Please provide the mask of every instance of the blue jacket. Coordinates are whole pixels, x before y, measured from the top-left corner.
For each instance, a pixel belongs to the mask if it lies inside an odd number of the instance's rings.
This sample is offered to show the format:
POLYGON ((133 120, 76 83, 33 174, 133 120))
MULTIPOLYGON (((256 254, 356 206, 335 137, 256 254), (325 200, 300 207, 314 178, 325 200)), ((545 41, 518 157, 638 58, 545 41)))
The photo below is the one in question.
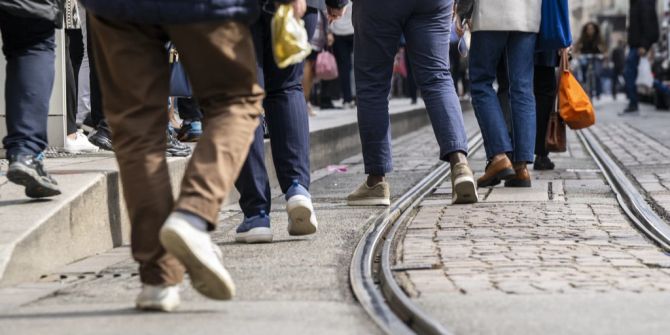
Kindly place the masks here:
POLYGON ((110 19, 149 24, 171 24, 192 23, 209 21, 234 20, 249 23, 253 22, 259 14, 259 0, 79 0, 89 11, 96 15, 110 19))

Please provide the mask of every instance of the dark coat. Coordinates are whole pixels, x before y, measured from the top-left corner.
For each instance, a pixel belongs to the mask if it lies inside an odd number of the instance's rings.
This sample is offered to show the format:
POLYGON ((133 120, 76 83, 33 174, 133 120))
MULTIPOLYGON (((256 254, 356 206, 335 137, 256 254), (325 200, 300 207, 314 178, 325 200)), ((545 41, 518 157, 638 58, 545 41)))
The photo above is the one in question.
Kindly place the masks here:
POLYGON ((210 21, 233 20, 250 23, 256 19, 259 13, 259 0, 78 0, 88 10, 96 15, 110 19, 149 24, 171 24, 192 23, 210 21))
POLYGON ((4 11, 13 15, 21 17, 34 18, 41 18, 53 22, 59 29, 63 24, 63 12, 64 0, 0 0, 0 10, 4 11))
MULTIPOLYGON (((349 3, 349 0, 306 0, 306 6, 314 8, 320 10, 326 10, 326 6, 332 8, 341 8, 345 6, 349 3)), ((275 2, 285 3, 289 3, 293 0, 276 0, 275 2)), ((268 2, 272 0, 259 0, 262 2, 268 2)))
POLYGON ((652 45, 658 41, 659 37, 659 25, 656 10, 656 0, 630 0, 629 24, 628 39, 629 46, 635 48, 642 48, 649 50, 652 45))

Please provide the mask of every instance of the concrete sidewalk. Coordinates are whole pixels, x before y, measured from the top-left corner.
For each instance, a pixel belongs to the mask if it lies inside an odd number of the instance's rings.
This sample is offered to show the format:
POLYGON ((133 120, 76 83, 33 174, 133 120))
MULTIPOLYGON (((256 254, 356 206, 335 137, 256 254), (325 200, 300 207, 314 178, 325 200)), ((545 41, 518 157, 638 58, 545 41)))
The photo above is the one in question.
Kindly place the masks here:
MULTIPOLYGON (((59 155, 45 160, 46 168, 57 180, 64 194, 53 199, 33 200, 24 197, 23 188, 8 182, 4 176, 8 161, 0 159, 0 287, 36 278, 68 263, 129 243, 129 225, 118 176, 118 168, 112 152, 103 152, 89 155, 59 155)), ((318 116, 310 119, 311 143, 311 160, 312 170, 318 170, 360 152, 360 144, 356 119, 356 110, 322 110, 318 116)), ((424 126, 428 121, 422 102, 412 106, 408 99, 397 99, 390 102, 394 136, 400 136, 424 126)), ((170 173, 175 194, 187 163, 188 158, 168 158, 170 173)), ((266 141, 266 162, 273 187, 277 184, 268 141, 266 141)), ((238 196, 235 192, 228 197, 228 203, 235 203, 238 196)))
MULTIPOLYGON (((0 334, 167 334, 379 334, 378 329, 353 297, 348 280, 350 262, 354 249, 366 229, 367 219, 385 209, 377 207, 350 207, 344 202, 345 196, 365 180, 361 155, 357 154, 335 164, 347 166, 343 171, 316 170, 312 175, 313 181, 310 189, 319 223, 319 231, 315 235, 303 237, 288 236, 284 198, 276 191, 271 214, 274 243, 249 245, 234 243, 235 228, 243 218, 237 205, 226 206, 212 239, 222 248, 225 264, 237 285, 237 295, 233 301, 215 302, 202 298, 186 283, 182 288, 183 304, 177 312, 171 314, 138 312, 133 309, 133 301, 140 288, 136 264, 130 257, 128 247, 122 247, 55 269, 42 279, 0 289, 0 334)), ((423 127, 407 135, 396 137, 393 142, 395 171, 388 175, 391 185, 392 199, 396 199, 432 170, 438 161, 438 148, 431 127, 423 127)), ((469 135, 477 130, 473 113, 465 112, 469 135)))

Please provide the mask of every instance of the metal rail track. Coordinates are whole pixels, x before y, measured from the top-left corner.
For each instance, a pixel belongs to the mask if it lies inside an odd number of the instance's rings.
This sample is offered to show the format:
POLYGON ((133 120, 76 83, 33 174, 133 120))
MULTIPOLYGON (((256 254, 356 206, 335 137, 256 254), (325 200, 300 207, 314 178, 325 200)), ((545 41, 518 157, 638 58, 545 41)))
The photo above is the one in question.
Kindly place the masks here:
POLYGON ((646 200, 644 196, 622 169, 608 153, 603 147, 597 138, 590 129, 584 129, 577 132, 578 137, 584 145, 603 173, 607 181, 615 192, 617 200, 626 214, 635 226, 666 251, 670 251, 670 224, 658 215, 646 200))
MULTIPOLYGON (((442 163, 416 185, 394 202, 384 211, 368 221, 369 227, 355 249, 350 268, 350 283, 356 297, 368 314, 386 334, 449 334, 448 330, 414 304, 396 282, 391 269, 391 257, 396 236, 402 226, 410 219, 414 209, 419 205, 421 201, 448 177, 450 173, 450 164, 442 163)), ((470 151, 474 152, 482 146, 482 136, 478 133, 470 138, 469 145, 470 151)))

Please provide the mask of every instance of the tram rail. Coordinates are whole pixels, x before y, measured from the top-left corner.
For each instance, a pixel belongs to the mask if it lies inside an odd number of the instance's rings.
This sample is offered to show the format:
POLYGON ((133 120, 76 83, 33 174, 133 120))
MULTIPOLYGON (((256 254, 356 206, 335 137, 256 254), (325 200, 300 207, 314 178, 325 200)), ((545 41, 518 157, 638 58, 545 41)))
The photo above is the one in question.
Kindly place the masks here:
POLYGON ((625 172, 610 155, 590 129, 584 129, 577 132, 578 137, 596 163, 599 167, 607 181, 614 191, 619 204, 627 216, 634 224, 637 228, 666 251, 670 252, 670 223, 666 222, 652 207, 647 201, 645 197, 635 183, 625 172))
MULTIPOLYGON (((391 269, 391 254, 401 227, 408 223, 421 201, 450 176, 450 163, 443 162, 417 184, 404 194, 387 209, 369 220, 369 227, 355 249, 350 269, 350 282, 356 298, 371 317, 384 332, 390 334, 450 334, 447 329, 415 304, 409 298, 396 282, 391 269)), ((477 151, 482 145, 481 134, 477 133, 469 139, 469 147, 471 152, 477 151)))

